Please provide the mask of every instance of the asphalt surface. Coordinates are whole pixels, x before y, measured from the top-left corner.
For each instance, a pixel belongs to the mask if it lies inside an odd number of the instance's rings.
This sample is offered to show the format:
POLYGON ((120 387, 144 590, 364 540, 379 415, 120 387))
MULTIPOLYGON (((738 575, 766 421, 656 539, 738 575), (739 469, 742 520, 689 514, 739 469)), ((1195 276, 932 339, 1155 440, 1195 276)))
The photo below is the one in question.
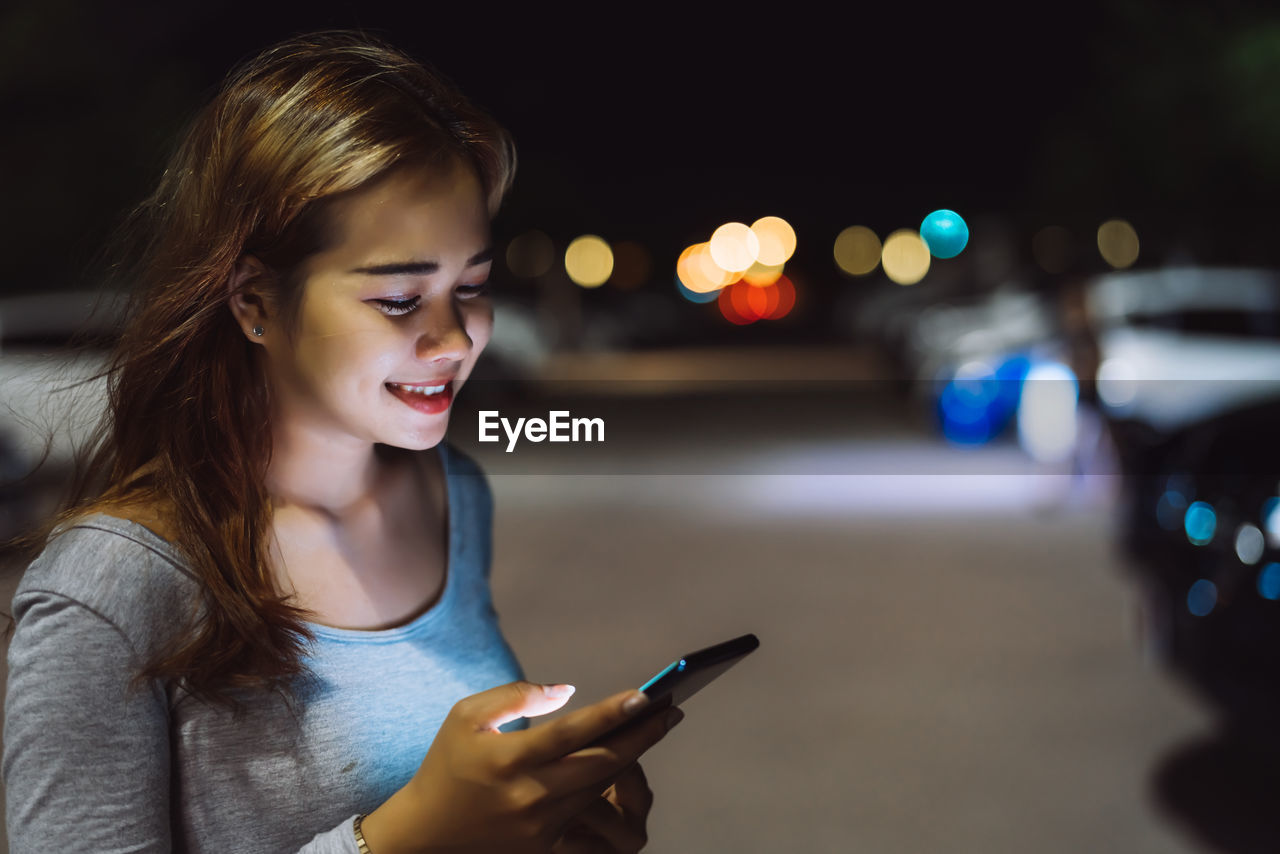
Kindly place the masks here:
MULTIPOLYGON (((1186 693, 1143 655, 1131 593, 1112 545, 1106 482, 1071 491, 1066 477, 988 474, 989 456, 978 474, 903 475, 907 485, 881 475, 764 474, 497 477, 495 596, 505 627, 533 679, 575 681, 584 700, 636 685, 677 655, 751 630, 761 638, 761 649, 686 704, 687 719, 642 762, 655 793, 650 850, 657 852, 1082 852, 1178 852, 1203 850, 1178 816, 1156 801, 1153 779, 1165 756, 1210 731, 1209 719, 1186 693)), ((952 453, 929 443, 906 442, 896 450, 914 457, 952 453)))

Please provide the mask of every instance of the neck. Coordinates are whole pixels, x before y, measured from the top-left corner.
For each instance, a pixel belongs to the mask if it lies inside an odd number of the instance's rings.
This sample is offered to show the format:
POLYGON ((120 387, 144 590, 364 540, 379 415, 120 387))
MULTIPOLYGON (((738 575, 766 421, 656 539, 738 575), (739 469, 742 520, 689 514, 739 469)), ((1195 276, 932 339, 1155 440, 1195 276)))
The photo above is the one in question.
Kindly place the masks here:
POLYGON ((266 476, 266 486, 276 508, 288 507, 315 512, 335 520, 350 516, 369 503, 379 488, 388 459, 395 450, 345 437, 336 441, 329 437, 309 433, 304 430, 276 430, 273 436, 273 452, 266 476))

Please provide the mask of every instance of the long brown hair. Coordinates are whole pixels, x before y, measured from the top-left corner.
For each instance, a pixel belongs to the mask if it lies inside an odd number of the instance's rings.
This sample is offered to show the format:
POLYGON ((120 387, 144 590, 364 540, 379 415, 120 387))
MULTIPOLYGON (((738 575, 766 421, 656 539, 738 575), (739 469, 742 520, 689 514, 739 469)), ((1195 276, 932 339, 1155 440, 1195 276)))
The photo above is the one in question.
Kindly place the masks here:
POLYGON ((267 562, 271 504, 263 482, 271 451, 269 390, 254 346, 246 341, 228 306, 233 268, 248 253, 266 265, 288 331, 300 299, 300 263, 335 239, 326 213, 334 197, 354 190, 405 164, 463 162, 475 167, 493 214, 511 183, 516 158, 509 135, 439 74, 379 40, 357 32, 333 31, 299 36, 270 48, 231 72, 215 98, 197 114, 172 157, 157 189, 125 222, 117 271, 134 282, 129 321, 105 371, 109 405, 95 442, 86 450, 61 513, 21 540, 32 555, 61 524, 106 507, 145 503, 166 508, 165 527, 200 581, 202 598, 193 605, 189 626, 137 674, 135 689, 151 679, 181 679, 190 694, 237 710, 239 689, 272 689, 290 696, 292 679, 304 673, 304 643, 315 639, 303 623, 309 612, 291 605, 277 589, 267 562))

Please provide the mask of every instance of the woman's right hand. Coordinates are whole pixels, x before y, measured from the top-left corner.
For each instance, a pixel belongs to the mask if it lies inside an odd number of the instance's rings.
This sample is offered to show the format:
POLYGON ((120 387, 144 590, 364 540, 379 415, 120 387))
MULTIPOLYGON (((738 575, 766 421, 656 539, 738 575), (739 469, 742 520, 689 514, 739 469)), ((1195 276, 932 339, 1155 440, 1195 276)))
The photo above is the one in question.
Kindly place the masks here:
POLYGON ((610 783, 664 735, 680 714, 674 709, 600 740, 645 707, 645 696, 636 691, 624 692, 540 726, 505 734, 496 729, 507 721, 551 713, 565 704, 574 689, 516 681, 464 699, 455 705, 441 727, 423 763, 408 784, 363 820, 362 831, 372 854, 433 854, 439 852, 545 854, 574 817, 598 800, 610 783))

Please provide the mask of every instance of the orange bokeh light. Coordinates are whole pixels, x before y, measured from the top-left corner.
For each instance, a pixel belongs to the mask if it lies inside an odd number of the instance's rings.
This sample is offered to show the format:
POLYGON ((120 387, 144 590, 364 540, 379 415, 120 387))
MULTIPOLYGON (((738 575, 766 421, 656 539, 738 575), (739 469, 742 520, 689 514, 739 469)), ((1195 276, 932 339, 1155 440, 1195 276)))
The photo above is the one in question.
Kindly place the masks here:
POLYGON ((717 266, 711 258, 708 243, 699 243, 688 247, 682 252, 677 262, 677 275, 686 288, 697 293, 709 293, 720 289, 737 280, 735 275, 724 271, 717 266))
POLYGON ((790 224, 780 217, 766 216, 756 221, 750 228, 756 234, 758 242, 757 261, 770 266, 780 266, 791 258, 796 248, 796 235, 790 224))

